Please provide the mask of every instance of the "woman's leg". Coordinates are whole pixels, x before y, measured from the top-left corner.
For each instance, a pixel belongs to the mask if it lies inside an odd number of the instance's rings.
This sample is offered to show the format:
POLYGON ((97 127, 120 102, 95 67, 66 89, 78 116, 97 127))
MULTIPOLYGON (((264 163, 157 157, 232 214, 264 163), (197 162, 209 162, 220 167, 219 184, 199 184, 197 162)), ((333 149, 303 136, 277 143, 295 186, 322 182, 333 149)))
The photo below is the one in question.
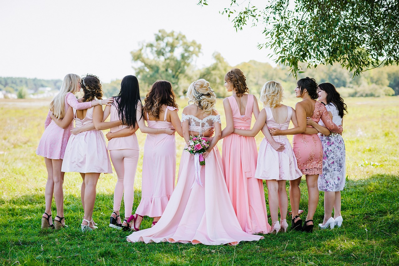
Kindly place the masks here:
POLYGON ((335 192, 332 193, 335 193, 334 210, 334 218, 336 218, 340 216, 341 216, 341 192, 339 191, 335 192))
POLYGON ((136 172, 139 156, 139 151, 137 150, 125 150, 125 157, 123 162, 124 168, 124 176, 123 180, 124 194, 125 214, 125 218, 128 219, 132 214, 133 205, 134 201, 134 185, 136 172))
POLYGON ((278 188, 278 182, 275 180, 267 180, 268 193, 269 205, 270 212, 272 220, 272 228, 277 221, 278 223, 278 209, 279 205, 278 188))
MULTIPOLYGON (((46 184, 45 193, 45 213, 48 213, 46 214, 51 215, 52 213, 51 209, 53 194, 54 185, 53 178, 53 173, 52 160, 47 158, 44 158, 46 166, 48 176, 46 184)), ((45 218, 48 218, 47 215, 43 214, 44 219, 45 218)), ((49 220, 49 224, 52 225, 52 220, 49 220)))
MULTIPOLYGON (((318 175, 306 175, 306 180, 307 184, 309 201, 308 204, 308 213, 306 218, 307 222, 309 220, 313 220, 313 217, 316 210, 319 199, 319 194, 318 185, 317 180, 318 182, 318 175)), ((308 225, 312 225, 314 223, 310 222, 306 224, 308 225)))
POLYGON ((325 224, 332 216, 332 212, 335 201, 335 192, 331 192, 327 191, 324 194, 324 217, 323 224, 325 224))
MULTIPOLYGON (((293 218, 298 215, 300 199, 300 187, 299 187, 301 180, 301 176, 300 178, 293 180, 290 181, 290 190, 289 188, 290 199, 292 214, 292 218, 293 218)), ((295 221, 295 222, 299 220, 301 218, 297 218, 295 221)))
POLYGON ((288 209, 288 199, 286 189, 286 182, 285 180, 281 180, 279 181, 278 182, 278 193, 280 212, 280 219, 281 221, 286 220, 286 217, 288 209))
POLYGON ((100 174, 98 173, 86 173, 85 176, 85 182, 84 209, 84 219, 89 220, 87 221, 92 221, 92 217, 96 196, 96 187, 100 174))
MULTIPOLYGON (((61 170, 62 164, 62 160, 52 160, 53 171, 54 191, 54 196, 56 204, 57 210, 57 216, 62 217, 64 217, 64 211, 63 200, 64 202, 63 194, 63 190, 64 174, 61 170)), ((65 225, 65 220, 64 219, 60 222, 65 225)), ((58 220, 60 219, 55 219, 58 220)))
POLYGON ((81 201, 83 209, 84 209, 84 203, 85 187, 85 175, 84 173, 80 173, 80 174, 82 178, 81 193, 81 201))
MULTIPOLYGON (((122 199, 124 187, 124 178, 125 174, 124 165, 124 156, 123 151, 125 150, 110 150, 111 160, 114 166, 115 170, 117 174, 117 180, 114 192, 114 194, 113 211, 116 213, 112 213, 111 216, 116 219, 119 214, 122 199)), ((120 220, 116 222, 119 224, 122 222, 120 220)), ((126 210, 126 205, 125 208, 126 210)))

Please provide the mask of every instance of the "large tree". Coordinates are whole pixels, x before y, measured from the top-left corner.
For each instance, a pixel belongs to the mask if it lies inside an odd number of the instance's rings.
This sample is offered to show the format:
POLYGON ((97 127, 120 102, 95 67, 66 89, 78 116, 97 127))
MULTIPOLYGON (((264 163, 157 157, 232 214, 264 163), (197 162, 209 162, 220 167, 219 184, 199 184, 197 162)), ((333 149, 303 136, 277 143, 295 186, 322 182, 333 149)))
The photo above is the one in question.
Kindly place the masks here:
MULTIPOLYGON (((236 30, 242 30, 245 25, 249 24, 261 26, 266 41, 258 46, 270 49, 274 52, 276 63, 289 66, 294 74, 300 72, 300 62, 307 63, 308 67, 314 67, 320 64, 332 64, 337 62, 357 75, 366 70, 383 65, 399 64, 399 0, 268 0, 256 6, 247 0, 238 5, 237 0, 229 0, 230 5, 221 12, 231 18, 236 30)), ((207 5, 210 0, 199 0, 199 5, 207 5)))
POLYGON ((201 51, 201 45, 194 40, 190 41, 181 33, 171 32, 167 32, 164 30, 160 30, 155 35, 155 41, 141 44, 141 47, 137 50, 131 52, 133 61, 138 63, 138 67, 133 67, 137 77, 144 85, 149 86, 158 80, 167 80, 172 83, 175 93, 180 94, 181 90, 180 81, 185 78, 187 74, 186 71, 190 66, 194 57, 197 57, 201 51))

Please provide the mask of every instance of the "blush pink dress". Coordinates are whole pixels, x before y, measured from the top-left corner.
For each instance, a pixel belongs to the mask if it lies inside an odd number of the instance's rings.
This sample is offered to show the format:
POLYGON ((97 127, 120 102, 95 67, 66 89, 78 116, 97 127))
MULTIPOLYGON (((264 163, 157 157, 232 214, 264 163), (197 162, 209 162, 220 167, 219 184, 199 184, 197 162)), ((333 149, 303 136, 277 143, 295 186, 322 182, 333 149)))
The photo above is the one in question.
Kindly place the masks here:
MULTIPOLYGON (((162 216, 156 225, 151 228, 133 233, 127 237, 127 241, 134 242, 142 241, 146 243, 155 242, 186 243, 210 245, 215 245, 230 244, 235 245, 242 241, 256 241, 262 239, 262 236, 248 234, 242 230, 236 216, 228 194, 224 178, 221 157, 216 145, 210 152, 206 160, 205 166, 201 166, 201 172, 200 176, 203 187, 196 182, 194 173, 195 167, 194 155, 184 150, 181 157, 178 183, 162 216)), ((190 131, 203 132, 208 128, 213 127, 214 123, 220 123, 220 116, 211 115, 201 120, 193 116, 183 114, 182 121, 189 120, 190 131)))
MULTIPOLYGON (((103 133, 99 130, 94 129, 87 131, 75 135, 71 135, 68 142, 65 153, 61 171, 64 172, 93 173, 112 173, 112 169, 103 133)), ((84 119, 79 119, 76 115, 76 111, 74 108, 75 122, 75 127, 81 127, 86 124, 93 123, 93 113, 94 107, 87 109, 86 115, 84 119)))
MULTIPOLYGON (((253 234, 259 233, 266 234, 270 232, 271 228, 268 222, 264 189, 262 180, 256 179, 255 174, 257 162, 257 148, 255 138, 242 136, 234 133, 224 138, 222 149, 222 158, 225 175, 225 180, 231 201, 241 227, 245 232, 253 234)), ((254 96, 249 94, 246 107, 245 115, 241 115, 237 102, 233 96, 227 98, 229 101, 233 114, 234 128, 250 130, 251 125, 252 113, 254 102, 254 96)))
MULTIPOLYGON (((37 149, 36 154, 44 157, 50 159, 63 159, 66 147, 71 134, 70 132, 73 127, 73 122, 65 129, 58 126, 51 118, 51 111, 49 111, 45 123, 45 130, 41 138, 37 149)), ((71 92, 66 94, 65 101, 65 114, 70 106, 78 110, 82 110, 87 109, 91 107, 91 102, 87 102, 79 103, 76 98, 71 92)))
MULTIPOLYGON (((135 213, 142 216, 157 217, 162 216, 174 189, 175 185, 176 153, 175 135, 161 134, 147 134, 144 149, 142 172, 142 194, 141 201, 135 213)), ((147 113, 147 119, 148 127, 153 128, 173 128, 172 123, 166 121, 167 113, 168 110, 176 110, 176 108, 168 106, 165 111, 164 120, 162 121, 150 121, 147 113)))
MULTIPOLYGON (((256 169, 255 178, 266 180, 293 180, 302 176, 302 172, 298 169, 297 160, 287 136, 283 135, 273 137, 275 141, 284 144, 285 149, 281 152, 276 151, 264 137, 260 145, 258 157, 258 164, 256 169)), ((287 118, 285 122, 281 124, 277 123, 274 119, 272 111, 270 107, 266 107, 265 109, 267 117, 267 124, 268 128, 277 128, 281 130, 285 130, 288 129, 293 112, 292 108, 287 106, 287 118)))
MULTIPOLYGON (((301 171, 304 175, 319 175, 322 173, 323 155, 323 150, 321 141, 317 134, 310 135, 304 134, 298 134, 293 136, 293 149, 298 162, 298 166, 301 171)), ((323 103, 317 102, 315 104, 315 108, 313 113, 312 120, 318 123, 321 119, 326 127, 333 133, 342 133, 342 129, 335 125, 330 117, 326 108, 323 103)))

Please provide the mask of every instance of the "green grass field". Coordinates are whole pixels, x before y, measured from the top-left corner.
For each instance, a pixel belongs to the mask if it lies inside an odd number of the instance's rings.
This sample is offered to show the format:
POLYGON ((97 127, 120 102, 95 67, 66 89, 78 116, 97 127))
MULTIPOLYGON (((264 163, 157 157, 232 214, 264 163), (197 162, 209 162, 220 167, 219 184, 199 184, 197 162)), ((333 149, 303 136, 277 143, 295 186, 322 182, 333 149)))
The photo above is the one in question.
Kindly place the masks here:
MULTIPOLYGON (((347 153, 347 183, 342 195, 342 214, 344 218, 343 228, 323 231, 316 228, 313 234, 294 232, 267 235, 259 242, 241 243, 237 246, 212 246, 162 243, 158 244, 128 243, 125 238, 129 233, 109 228, 108 224, 113 204, 113 191, 116 181, 116 175, 102 175, 98 184, 94 218, 100 228, 93 232, 84 234, 80 232, 80 225, 83 215, 80 199, 81 177, 75 173, 66 173, 64 188, 66 221, 70 228, 60 231, 40 230, 41 215, 44 211, 44 191, 47 176, 43 158, 34 154, 43 130, 48 107, 42 103, 30 100, 10 101, 0 100, 0 225, 0 264, 5 265, 74 265, 78 264, 93 265, 233 265, 399 265, 399 150, 399 97, 346 99, 350 113, 344 120, 344 136, 347 153)), ((141 152, 135 185, 135 210, 140 200, 142 155, 145 136, 138 132, 141 152)), ((320 199, 314 223, 323 222, 323 193, 320 193, 320 199)), ((301 209, 307 210, 307 192, 305 182, 302 181, 301 209)), ((178 163, 185 142, 177 136, 178 163)), ((150 227, 150 219, 144 219, 142 228, 150 227)), ((295 106, 296 99, 288 99, 285 104, 295 106)), ((217 109, 223 114, 222 103, 219 99, 217 109)), ((180 110, 187 104, 180 100, 180 110)), ((262 136, 258 135, 257 140, 259 145, 262 136)), ((53 203, 53 214, 55 217, 55 203, 53 203)))

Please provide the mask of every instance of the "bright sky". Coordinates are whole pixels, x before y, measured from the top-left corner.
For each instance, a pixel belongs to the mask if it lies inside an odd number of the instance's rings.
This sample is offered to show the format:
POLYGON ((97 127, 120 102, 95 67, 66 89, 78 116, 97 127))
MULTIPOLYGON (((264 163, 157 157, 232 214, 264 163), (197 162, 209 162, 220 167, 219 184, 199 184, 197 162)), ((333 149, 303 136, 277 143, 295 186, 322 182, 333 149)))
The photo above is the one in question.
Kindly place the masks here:
POLYGON ((247 27, 244 31, 236 32, 227 17, 218 13, 229 4, 231 0, 209 0, 209 6, 202 7, 197 5, 197 0, 78 0, 61 1, 57 0, 0 0, 0 76, 23 77, 53 79, 61 79, 68 73, 75 73, 79 75, 90 73, 97 75, 104 83, 133 73, 130 51, 137 49, 141 41, 152 41, 156 32, 160 29, 179 31, 186 35, 189 40, 195 40, 202 45, 202 55, 195 61, 198 68, 213 63, 212 54, 216 51, 220 52, 231 66, 252 59, 263 62, 273 62, 267 56, 269 52, 265 50, 258 50, 257 44, 263 41, 262 29, 247 27))

